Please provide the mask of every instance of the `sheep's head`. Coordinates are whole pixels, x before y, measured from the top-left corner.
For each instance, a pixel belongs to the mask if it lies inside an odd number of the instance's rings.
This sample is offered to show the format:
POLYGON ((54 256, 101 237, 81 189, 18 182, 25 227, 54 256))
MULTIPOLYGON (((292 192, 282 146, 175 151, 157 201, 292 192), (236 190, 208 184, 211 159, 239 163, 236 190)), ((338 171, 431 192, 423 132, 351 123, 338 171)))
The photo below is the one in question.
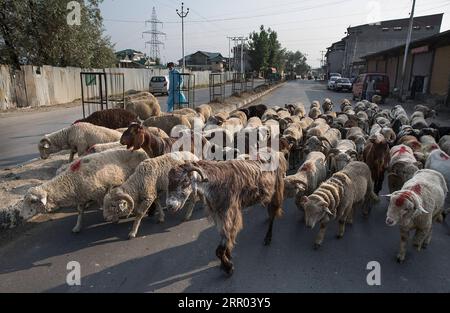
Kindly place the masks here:
POLYGON ((312 229, 317 223, 324 219, 328 217, 327 215, 332 215, 331 211, 330 211, 326 202, 318 198, 309 196, 310 197, 303 196, 300 201, 302 207, 303 207, 305 214, 305 223, 307 227, 312 229))
POLYGON ((117 187, 110 190, 105 196, 103 202, 103 216, 106 221, 111 222, 116 222, 122 217, 126 217, 130 215, 134 208, 134 202, 132 198, 128 194, 124 193, 120 187, 117 187))
POLYGON ((397 191, 392 194, 386 196, 390 197, 390 202, 387 213, 386 224, 389 226, 394 226, 398 224, 401 226, 405 226, 411 223, 412 219, 419 214, 430 214, 423 207, 422 201, 420 197, 417 193, 420 193, 421 185, 417 185, 412 188, 417 191, 403 190, 397 191))
POLYGON ((302 196, 306 190, 306 186, 305 182, 299 179, 295 175, 291 176, 287 176, 284 180, 285 185, 284 196, 286 198, 291 198, 301 194, 300 196, 302 196))
POLYGON ((45 138, 41 139, 38 145, 39 152, 42 159, 47 159, 53 151, 52 151, 53 146, 48 138, 44 137, 45 138))
POLYGON ((31 216, 37 213, 45 213, 49 212, 53 209, 52 205, 48 201, 48 195, 46 191, 39 186, 29 189, 24 198, 24 210, 28 211, 30 216, 31 216))
POLYGON ((196 192, 198 184, 208 182, 207 178, 203 171, 196 162, 186 162, 186 163, 173 168, 169 172, 168 178, 169 180, 167 197, 166 198, 167 209, 174 213, 184 206, 185 203, 191 194, 196 192))
POLYGON ((122 135, 120 139, 120 143, 127 146, 127 149, 137 150, 141 148, 145 141, 145 131, 144 126, 143 126, 138 123, 132 123, 128 128, 122 135))
POLYGON ((361 135, 362 136, 358 136, 354 141, 356 146, 356 150, 360 155, 363 151, 366 143, 366 141, 365 137, 361 135))

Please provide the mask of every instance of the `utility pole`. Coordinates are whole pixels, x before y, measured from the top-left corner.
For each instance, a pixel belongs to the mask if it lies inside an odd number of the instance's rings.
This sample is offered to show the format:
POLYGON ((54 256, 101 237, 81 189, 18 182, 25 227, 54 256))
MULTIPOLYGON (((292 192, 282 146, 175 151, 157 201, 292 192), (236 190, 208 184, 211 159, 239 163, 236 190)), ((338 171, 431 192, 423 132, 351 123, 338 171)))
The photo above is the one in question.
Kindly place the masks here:
MULTIPOLYGON (((234 59, 236 60, 236 54, 238 47, 239 43, 241 45, 240 58, 240 73, 244 73, 244 45, 246 40, 248 40, 249 39, 243 36, 238 36, 240 37, 228 37, 235 42, 233 52, 234 50, 234 59)), ((236 64, 238 62, 235 62, 235 63, 236 64)))
POLYGON ((414 14, 415 6, 415 0, 413 0, 412 8, 410 16, 409 27, 406 42, 403 61, 401 79, 401 84, 399 94, 399 100, 403 102, 403 89, 405 77, 406 67, 409 48, 411 40, 413 25, 414 14))
POLYGON ((327 52, 323 50, 321 52, 320 50, 321 56, 321 67, 325 66, 324 65, 324 54, 327 52))
POLYGON ((184 44, 184 18, 188 15, 189 11, 189 9, 188 7, 186 11, 184 11, 184 4, 182 1, 181 8, 181 12, 177 11, 179 10, 177 8, 176 11, 179 17, 181 18, 182 22, 182 65, 182 71, 184 74, 185 68, 185 63, 184 44))
POLYGON ((229 42, 228 57, 228 71, 231 71, 231 40, 232 38, 227 36, 229 42))

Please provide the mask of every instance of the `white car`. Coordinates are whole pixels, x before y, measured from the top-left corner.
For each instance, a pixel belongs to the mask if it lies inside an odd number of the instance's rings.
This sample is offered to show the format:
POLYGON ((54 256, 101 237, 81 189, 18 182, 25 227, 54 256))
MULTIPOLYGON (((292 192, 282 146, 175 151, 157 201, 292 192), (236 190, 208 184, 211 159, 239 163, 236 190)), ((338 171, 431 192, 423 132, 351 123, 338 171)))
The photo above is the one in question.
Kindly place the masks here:
POLYGON ((352 85, 351 81, 347 78, 338 78, 335 83, 335 88, 333 88, 337 91, 342 91, 346 90, 347 91, 351 91, 352 89, 352 85))
POLYGON ((340 79, 340 77, 334 76, 330 78, 328 82, 327 87, 329 89, 334 90, 336 85, 336 80, 340 79))
POLYGON ((149 90, 152 94, 159 93, 164 95, 164 94, 168 95, 169 85, 169 81, 167 77, 165 76, 153 76, 150 81, 149 86, 149 90))

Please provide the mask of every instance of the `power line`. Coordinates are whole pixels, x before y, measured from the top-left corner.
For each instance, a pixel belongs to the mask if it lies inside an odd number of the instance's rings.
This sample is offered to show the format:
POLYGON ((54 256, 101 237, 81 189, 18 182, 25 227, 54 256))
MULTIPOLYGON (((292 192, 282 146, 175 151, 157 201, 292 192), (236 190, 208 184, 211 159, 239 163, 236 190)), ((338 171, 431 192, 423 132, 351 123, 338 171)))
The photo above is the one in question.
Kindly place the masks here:
POLYGON ((157 18, 156 11, 155 7, 152 8, 152 12, 151 19, 144 22, 147 23, 145 24, 150 23, 151 25, 151 29, 146 31, 144 31, 142 35, 146 34, 150 34, 152 36, 151 37, 150 41, 146 41, 145 44, 149 44, 150 46, 150 56, 156 63, 156 60, 160 58, 160 49, 159 47, 164 44, 163 42, 159 40, 159 36, 165 36, 166 34, 158 30, 158 25, 161 24, 162 26, 162 22, 157 18))

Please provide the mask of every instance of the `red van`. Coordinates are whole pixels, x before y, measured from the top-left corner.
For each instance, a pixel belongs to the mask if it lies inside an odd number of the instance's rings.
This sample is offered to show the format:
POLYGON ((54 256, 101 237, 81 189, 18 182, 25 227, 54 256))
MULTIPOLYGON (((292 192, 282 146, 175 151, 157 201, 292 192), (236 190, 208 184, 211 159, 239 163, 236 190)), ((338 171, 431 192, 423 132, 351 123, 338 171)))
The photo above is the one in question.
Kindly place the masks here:
POLYGON ((382 73, 365 73, 359 75, 353 84, 352 92, 353 94, 353 100, 357 99, 361 100, 365 99, 366 95, 367 83, 372 80, 375 80, 375 94, 380 95, 383 100, 389 96, 389 89, 390 91, 389 82, 389 78, 386 74, 382 73))

